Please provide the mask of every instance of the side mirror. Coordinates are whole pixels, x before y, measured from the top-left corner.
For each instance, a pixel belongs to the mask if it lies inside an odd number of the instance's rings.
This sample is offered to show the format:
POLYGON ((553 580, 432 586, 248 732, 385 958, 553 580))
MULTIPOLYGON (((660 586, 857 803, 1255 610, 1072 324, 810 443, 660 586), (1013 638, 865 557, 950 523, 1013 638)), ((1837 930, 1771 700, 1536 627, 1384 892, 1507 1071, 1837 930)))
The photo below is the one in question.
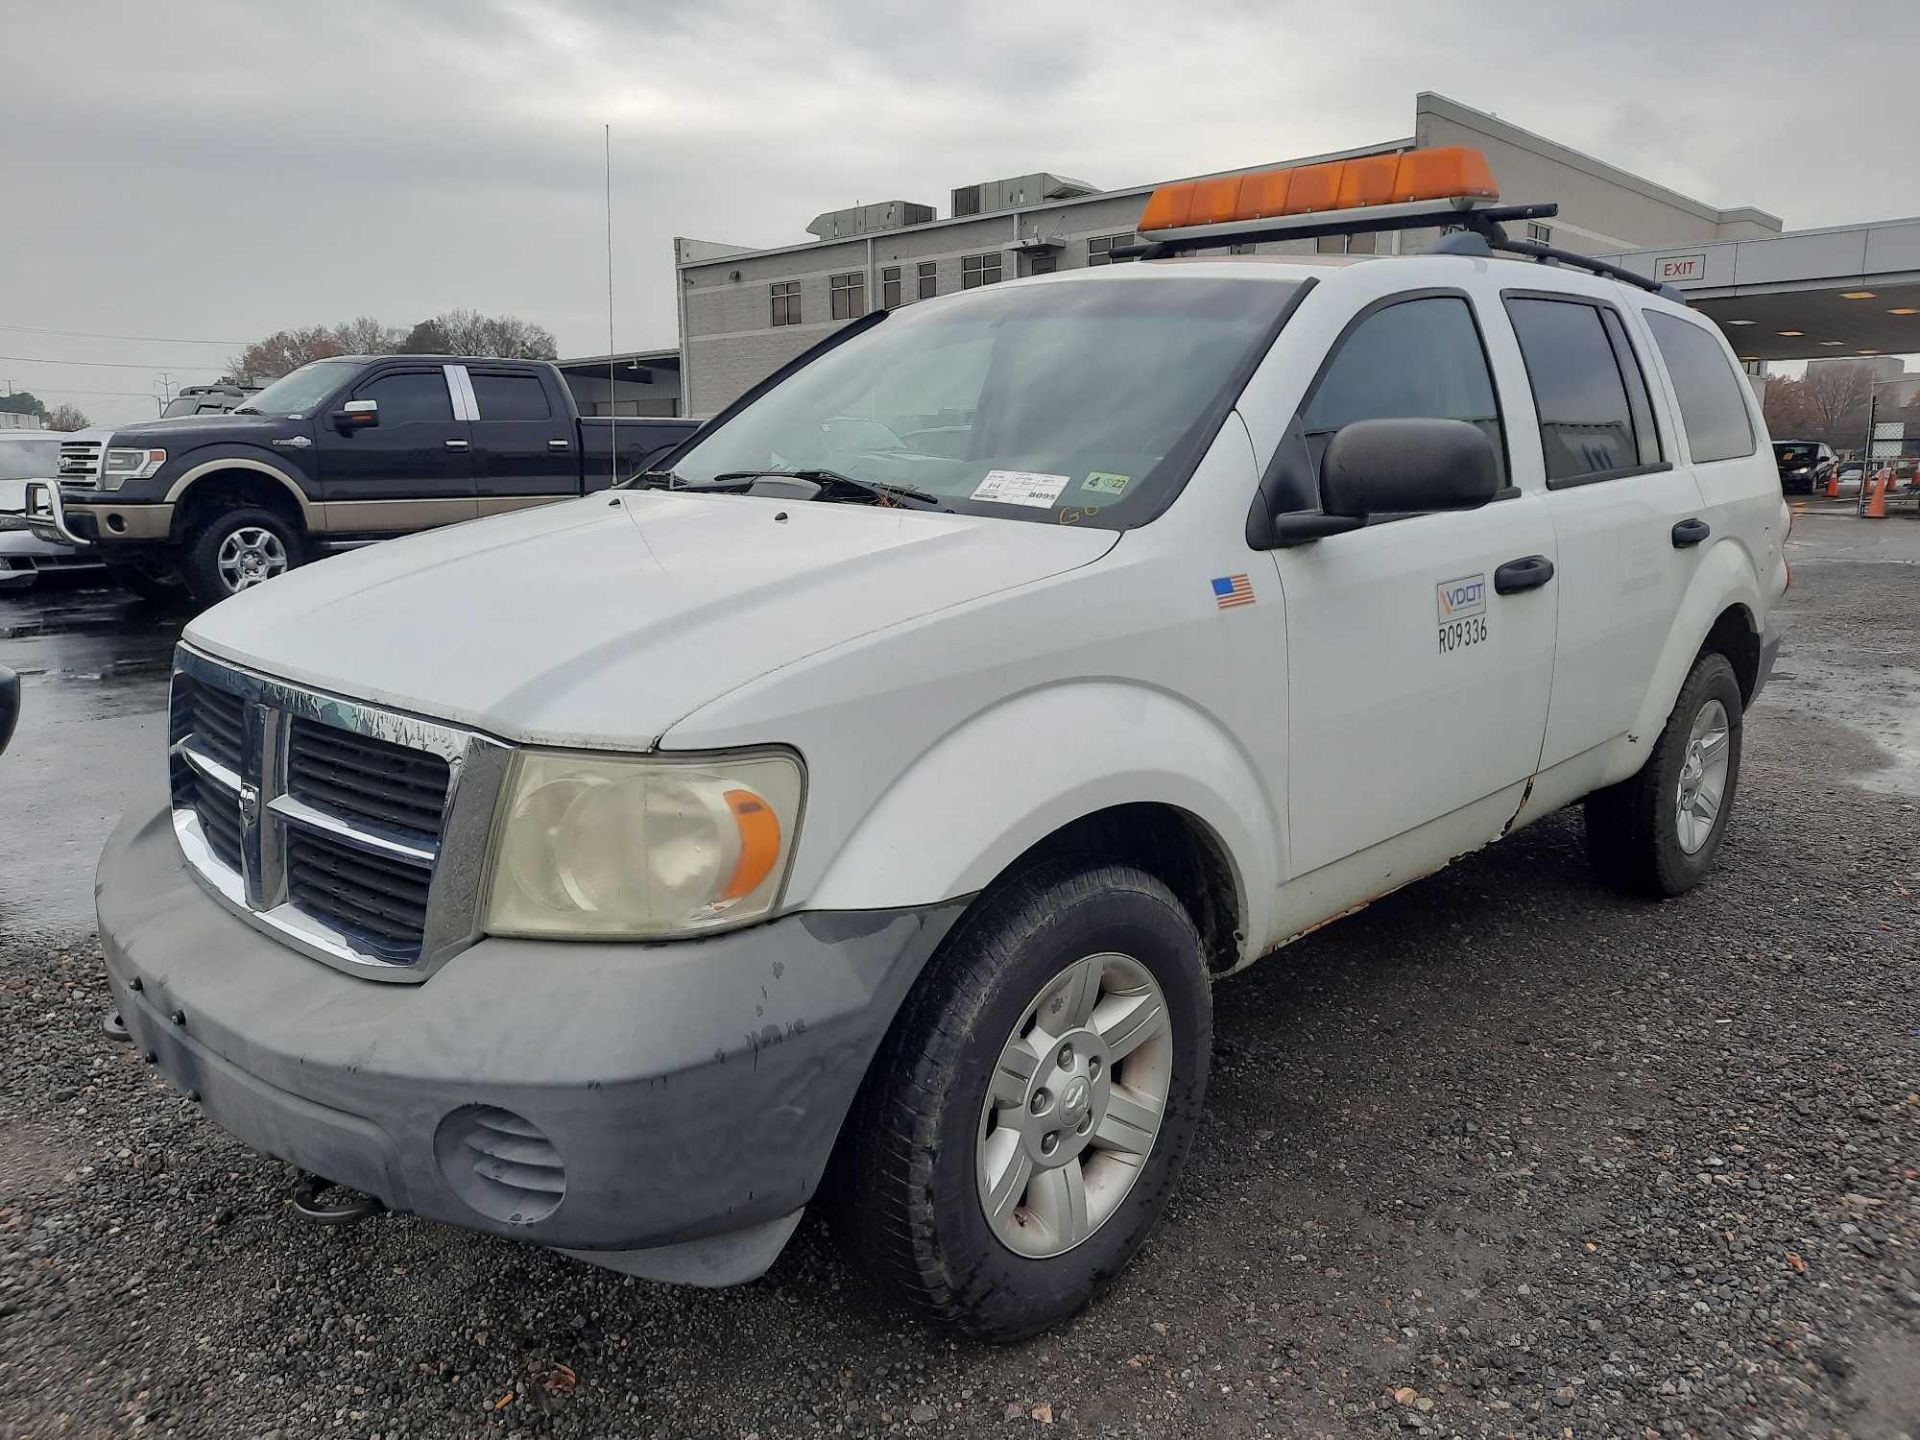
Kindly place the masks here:
POLYGON ((1498 458, 1492 441, 1479 427, 1464 421, 1429 418, 1396 418, 1356 421, 1340 429, 1331 440, 1322 460, 1320 482, 1322 507, 1325 515, 1359 520, 1376 515, 1474 509, 1491 501, 1501 488, 1498 458))
POLYGON ((332 422, 342 432, 376 426, 379 422, 378 401, 371 399, 348 400, 341 409, 333 413, 332 422))

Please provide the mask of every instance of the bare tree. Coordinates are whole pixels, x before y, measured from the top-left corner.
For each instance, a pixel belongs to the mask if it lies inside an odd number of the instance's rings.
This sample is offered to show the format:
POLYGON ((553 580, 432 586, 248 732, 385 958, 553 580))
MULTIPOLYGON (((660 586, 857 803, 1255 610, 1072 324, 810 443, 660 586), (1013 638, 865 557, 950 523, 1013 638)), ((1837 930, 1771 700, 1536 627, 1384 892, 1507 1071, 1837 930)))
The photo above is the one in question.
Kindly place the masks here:
POLYGON ((1808 365, 1803 383, 1807 402, 1818 424, 1819 433, 1811 437, 1835 445, 1856 445, 1865 438, 1867 405, 1873 378, 1871 369, 1863 364, 1833 361, 1808 365))
POLYGON ((553 334, 543 327, 510 315, 486 316, 470 309, 456 309, 417 323, 407 337, 404 348, 410 353, 433 353, 510 358, 557 359, 557 347, 553 334))
POLYGON ((62 403, 56 406, 45 414, 43 422, 45 428, 52 431, 69 432, 87 428, 91 423, 89 417, 77 407, 71 404, 62 403))
POLYGON ((1763 410, 1769 432, 1777 439, 1807 436, 1824 424, 1811 398, 1806 380, 1771 378, 1766 389, 1763 410))
POLYGON ((405 332, 366 316, 332 325, 283 330, 254 343, 228 361, 234 375, 257 383, 276 379, 313 360, 351 354, 377 355, 398 352, 405 338, 405 332))

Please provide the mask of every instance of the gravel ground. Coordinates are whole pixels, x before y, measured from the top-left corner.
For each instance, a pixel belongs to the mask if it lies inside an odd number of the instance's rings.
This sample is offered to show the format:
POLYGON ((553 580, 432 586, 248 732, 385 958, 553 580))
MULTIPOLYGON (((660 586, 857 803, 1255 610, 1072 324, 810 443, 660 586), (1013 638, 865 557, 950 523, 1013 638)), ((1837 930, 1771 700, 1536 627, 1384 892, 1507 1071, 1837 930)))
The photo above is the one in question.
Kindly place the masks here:
POLYGON ((1114 1291, 1064 1331, 1012 1349, 960 1343, 875 1299, 809 1224, 767 1281, 727 1293, 673 1290, 617 1277, 541 1252, 398 1217, 323 1232, 286 1211, 287 1170, 225 1139, 97 1026, 106 995, 89 933, 11 934, 0 944, 0 1436, 712 1436, 1014 1434, 1140 1435, 1920 1436, 1920 783, 1835 717, 1920 696, 1912 565, 1832 563, 1800 569, 1790 654, 1749 727, 1742 790, 1718 873, 1689 897, 1660 907, 1619 900, 1587 878, 1576 816, 1563 814, 1323 932, 1220 990, 1211 1111, 1169 1222, 1114 1291))

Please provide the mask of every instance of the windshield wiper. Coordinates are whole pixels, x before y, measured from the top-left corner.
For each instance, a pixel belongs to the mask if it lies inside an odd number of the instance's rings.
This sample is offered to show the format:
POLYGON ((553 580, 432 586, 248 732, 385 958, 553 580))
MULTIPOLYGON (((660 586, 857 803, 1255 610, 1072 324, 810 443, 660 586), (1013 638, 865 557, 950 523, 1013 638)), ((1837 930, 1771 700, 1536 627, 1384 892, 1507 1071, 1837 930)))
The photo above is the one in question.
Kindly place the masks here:
POLYGON ((639 488, 665 488, 674 489, 689 488, 692 483, 670 470, 653 469, 636 473, 613 483, 609 488, 614 489, 639 488))
POLYGON ((808 480, 824 486, 843 486, 877 498, 911 501, 913 508, 928 509, 951 512, 953 507, 930 492, 909 484, 858 479, 834 470, 819 467, 793 470, 747 470, 724 472, 713 477, 711 484, 784 477, 808 480))

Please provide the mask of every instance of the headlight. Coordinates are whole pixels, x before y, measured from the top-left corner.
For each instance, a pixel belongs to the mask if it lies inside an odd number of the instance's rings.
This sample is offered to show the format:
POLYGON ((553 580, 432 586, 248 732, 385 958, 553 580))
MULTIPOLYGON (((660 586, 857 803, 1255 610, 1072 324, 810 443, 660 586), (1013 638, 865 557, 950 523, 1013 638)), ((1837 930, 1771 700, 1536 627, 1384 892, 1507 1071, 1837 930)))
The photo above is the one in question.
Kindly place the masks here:
POLYGON ((492 934, 531 937, 655 939, 741 924, 769 913, 780 895, 799 819, 804 776, 796 758, 771 753, 680 759, 662 756, 614 758, 523 750, 514 757, 495 824, 486 929, 492 934))
POLYGON ((106 451, 101 476, 101 489, 118 490, 126 480, 150 478, 166 462, 167 452, 162 449, 133 449, 111 448, 106 451))

